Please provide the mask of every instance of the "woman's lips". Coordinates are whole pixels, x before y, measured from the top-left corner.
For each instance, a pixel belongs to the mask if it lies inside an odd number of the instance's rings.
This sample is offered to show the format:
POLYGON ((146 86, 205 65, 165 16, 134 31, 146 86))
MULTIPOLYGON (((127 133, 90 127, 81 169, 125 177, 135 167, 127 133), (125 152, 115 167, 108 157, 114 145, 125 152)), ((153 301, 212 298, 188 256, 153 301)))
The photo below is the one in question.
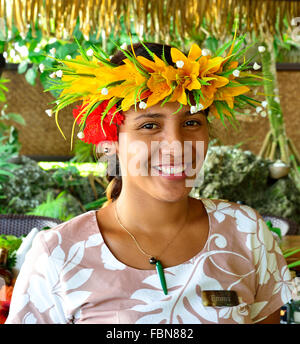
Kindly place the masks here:
POLYGON ((152 171, 155 173, 151 173, 151 175, 156 176, 160 176, 170 180, 178 180, 185 179, 187 176, 185 172, 187 169, 191 167, 192 163, 188 163, 190 164, 178 165, 162 165, 152 166, 152 171), (174 168, 175 170, 172 171, 171 168, 174 168), (176 171, 176 169, 179 169, 179 170, 176 171))

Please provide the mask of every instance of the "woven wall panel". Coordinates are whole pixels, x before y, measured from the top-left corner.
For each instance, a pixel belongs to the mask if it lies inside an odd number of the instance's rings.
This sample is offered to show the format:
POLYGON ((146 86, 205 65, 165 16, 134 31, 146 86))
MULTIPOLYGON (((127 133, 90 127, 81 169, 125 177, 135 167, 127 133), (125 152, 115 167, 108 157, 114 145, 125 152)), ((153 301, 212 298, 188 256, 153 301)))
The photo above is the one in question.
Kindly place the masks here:
MULTIPOLYGON (((48 104, 54 99, 49 92, 44 93, 43 88, 39 82, 33 87, 26 82, 24 76, 12 71, 5 71, 2 76, 11 80, 8 86, 10 91, 7 95, 8 105, 7 112, 14 112, 22 114, 27 123, 26 127, 15 125, 19 130, 19 138, 22 145, 21 154, 29 155, 58 156, 67 156, 72 155, 70 148, 71 130, 73 123, 72 108, 70 107, 59 112, 59 123, 68 141, 64 140, 55 123, 54 117, 50 118, 45 112, 45 110, 52 107, 48 104)), ((279 92, 285 119, 287 133, 293 140, 299 152, 300 150, 300 80, 300 71, 278 71, 279 92)), ((246 150, 250 150, 256 154, 258 153, 264 138, 269 128, 269 119, 258 116, 250 121, 241 121, 241 128, 238 132, 230 131, 230 136, 228 133, 218 121, 214 121, 215 131, 222 143, 228 145, 233 145, 246 140, 246 143, 241 147, 246 150)), ((77 139, 75 134, 79 131, 77 124, 75 128, 74 143, 77 139)))
MULTIPOLYGON (((300 96, 300 71, 278 71, 277 73, 280 102, 283 111, 287 135, 293 140, 299 153, 300 151, 300 96)), ((264 118, 260 116, 252 117, 248 120, 243 120, 240 115, 240 129, 236 132, 232 129, 229 135, 220 122, 214 120, 214 132, 221 142, 226 145, 233 145, 242 142, 246 142, 241 147, 245 150, 249 150, 256 154, 258 154, 265 136, 269 130, 269 121, 267 117, 264 118)))
MULTIPOLYGON (((29 85, 25 79, 24 74, 19 74, 15 71, 5 71, 2 76, 11 80, 7 85, 10 91, 7 95, 7 101, 8 105, 7 112, 13 112, 21 114, 27 122, 26 127, 16 124, 15 126, 19 131, 19 139, 22 145, 20 153, 26 155, 59 156, 68 156, 73 155, 70 151, 70 142, 72 125, 74 120, 71 107, 62 110, 59 114, 59 124, 68 141, 63 138, 56 125, 54 115, 50 118, 44 111, 54 106, 48 103, 53 102, 54 98, 49 92, 45 92, 40 82, 33 86, 29 85)), ((76 126, 75 133, 79 132, 76 126)), ((77 138, 74 134, 74 143, 77 138)))

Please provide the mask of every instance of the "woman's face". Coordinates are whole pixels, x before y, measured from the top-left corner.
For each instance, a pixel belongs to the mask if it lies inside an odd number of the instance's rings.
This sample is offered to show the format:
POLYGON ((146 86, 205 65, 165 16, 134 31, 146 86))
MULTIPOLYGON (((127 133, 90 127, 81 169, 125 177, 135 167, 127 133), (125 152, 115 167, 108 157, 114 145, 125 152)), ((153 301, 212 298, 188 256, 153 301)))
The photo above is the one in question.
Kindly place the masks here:
POLYGON ((179 104, 175 103, 167 103, 162 107, 160 102, 148 109, 141 110, 137 107, 136 112, 134 106, 124 113, 126 119, 119 129, 119 139, 115 147, 119 159, 122 176, 122 188, 137 188, 141 191, 148 194, 157 199, 168 201, 175 201, 187 197, 195 183, 196 178, 202 166, 207 152, 209 137, 207 121, 204 112, 190 114, 190 106, 183 106, 181 110, 175 114, 171 114, 178 110, 179 104), (184 173, 180 170, 185 167, 184 173), (172 165, 175 169, 171 169, 172 165))

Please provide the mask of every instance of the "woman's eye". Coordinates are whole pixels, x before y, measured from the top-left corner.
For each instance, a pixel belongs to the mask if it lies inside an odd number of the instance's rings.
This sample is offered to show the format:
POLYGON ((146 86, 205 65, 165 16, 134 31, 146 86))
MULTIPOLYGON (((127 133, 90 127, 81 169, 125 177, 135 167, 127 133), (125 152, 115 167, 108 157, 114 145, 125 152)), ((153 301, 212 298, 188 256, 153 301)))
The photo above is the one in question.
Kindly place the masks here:
MULTIPOLYGON (((190 120, 184 123, 192 123, 190 122, 194 123, 198 123, 196 124, 200 125, 202 124, 198 121, 194 120, 190 120)), ((193 126, 195 125, 190 125, 193 126)))
POLYGON ((154 129, 152 128, 148 128, 150 127, 146 128, 144 127, 149 126, 158 125, 154 123, 146 123, 148 124, 144 124, 141 128, 142 129, 154 129))
MULTIPOLYGON (((139 128, 142 129, 156 129, 158 128, 153 128, 153 126, 158 126, 158 124, 154 123, 147 123, 145 124, 139 128)), ((194 123, 191 125, 187 125, 190 126, 194 126, 196 125, 192 125, 196 123, 197 124, 200 126, 201 126, 201 122, 194 120, 190 120, 185 122, 186 123, 194 123)))

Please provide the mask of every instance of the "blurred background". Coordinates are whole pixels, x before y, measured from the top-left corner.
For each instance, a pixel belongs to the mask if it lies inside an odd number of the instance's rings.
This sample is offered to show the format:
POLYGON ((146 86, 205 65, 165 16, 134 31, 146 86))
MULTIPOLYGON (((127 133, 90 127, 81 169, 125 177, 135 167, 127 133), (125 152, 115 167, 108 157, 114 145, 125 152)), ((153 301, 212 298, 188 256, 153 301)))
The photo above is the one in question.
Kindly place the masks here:
POLYGON ((300 1, 262 0, 258 1, 242 0, 193 0, 181 1, 175 0, 149 1, 99 0, 72 1, 44 0, 12 0, 0 2, 0 92, 1 109, 0 122, 0 213, 45 214, 65 220, 90 209, 96 209, 105 201, 106 165, 96 164, 91 146, 81 141, 74 135, 74 146, 70 150, 71 130, 73 122, 72 108, 65 108, 59 114, 58 122, 67 138, 67 142, 58 130, 54 116, 49 117, 46 110, 51 108, 56 95, 45 91, 49 86, 49 70, 56 62, 50 57, 55 55, 60 58, 74 58, 78 53, 75 37, 87 51, 92 43, 101 47, 111 56, 116 48, 113 41, 120 45, 130 43, 130 34, 134 43, 140 40, 166 43, 187 51, 193 42, 213 53, 223 44, 233 38, 235 26, 239 36, 246 35, 245 46, 251 46, 244 57, 255 54, 254 63, 258 65, 258 71, 271 80, 254 90, 265 106, 245 108, 237 117, 240 124, 235 130, 229 125, 227 130, 220 121, 213 121, 214 135, 204 169, 204 181, 202 186, 194 189, 191 193, 194 197, 221 198, 250 205, 262 213, 282 216, 300 225, 300 184, 299 180, 300 150, 299 120, 300 98, 300 1))
MULTIPOLYGON (((49 68, 56 66, 53 56, 63 59, 75 58, 78 53, 75 37, 87 52, 92 44, 102 48, 111 56, 116 50, 116 43, 121 46, 129 44, 131 35, 133 43, 140 41, 166 43, 188 53, 191 43, 197 43, 202 49, 207 49, 212 55, 224 44, 232 40, 236 28, 238 36, 246 36, 240 50, 249 49, 240 55, 241 61, 253 55, 251 73, 264 76, 263 84, 258 87, 253 80, 253 93, 262 101, 261 106, 250 106, 239 111, 237 117, 239 125, 234 128, 225 120, 226 127, 218 120, 212 121, 213 135, 202 172, 202 184, 191 191, 191 197, 224 199, 253 207, 261 214, 279 244, 290 270, 299 283, 300 249, 300 26, 300 0, 171 0, 0 0, 0 249, 7 249, 6 275, 19 265, 16 253, 29 232, 32 239, 38 230, 47 229, 88 211, 100 208, 107 199, 105 192, 108 182, 106 175, 107 163, 97 163, 92 146, 77 139, 78 127, 75 127, 74 144, 71 150, 71 131, 73 123, 72 107, 66 107, 59 113, 58 122, 67 139, 62 136, 50 111, 58 94, 44 91, 49 87, 49 68)), ((300 288, 298 284, 299 293, 293 301, 281 308, 281 323, 300 323, 300 288)), ((0 286, 0 324, 7 317, 13 286, 13 279, 10 286, 0 286)))

